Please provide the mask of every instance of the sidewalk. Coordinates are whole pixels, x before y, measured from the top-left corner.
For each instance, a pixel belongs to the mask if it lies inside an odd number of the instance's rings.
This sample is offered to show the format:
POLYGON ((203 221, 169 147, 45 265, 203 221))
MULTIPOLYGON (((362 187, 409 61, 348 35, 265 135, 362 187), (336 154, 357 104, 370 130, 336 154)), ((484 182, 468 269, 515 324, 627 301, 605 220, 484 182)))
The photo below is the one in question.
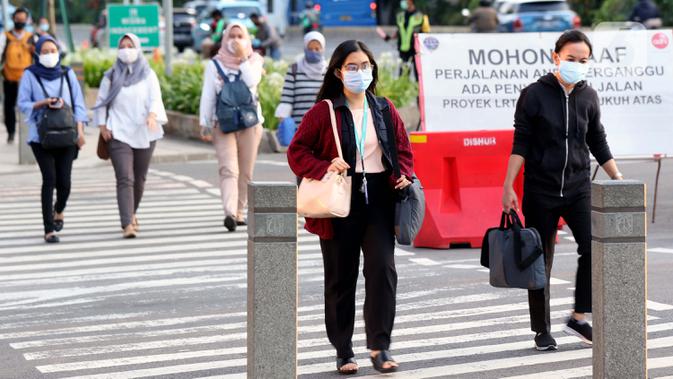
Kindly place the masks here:
MULTIPOLYGON (((158 141, 153 157, 152 162, 157 163, 215 159, 214 147, 208 144, 192 141, 166 137, 158 141)), ((18 141, 18 132, 14 143, 10 145, 6 143, 7 135, 5 125, 0 122, 0 175, 30 172, 39 170, 35 164, 19 165, 19 158, 18 147, 19 143, 25 144, 25 141, 18 141)), ((98 137, 98 128, 85 127, 86 142, 74 164, 74 168, 87 168, 110 165, 110 161, 103 161, 97 157, 96 152, 98 137)))

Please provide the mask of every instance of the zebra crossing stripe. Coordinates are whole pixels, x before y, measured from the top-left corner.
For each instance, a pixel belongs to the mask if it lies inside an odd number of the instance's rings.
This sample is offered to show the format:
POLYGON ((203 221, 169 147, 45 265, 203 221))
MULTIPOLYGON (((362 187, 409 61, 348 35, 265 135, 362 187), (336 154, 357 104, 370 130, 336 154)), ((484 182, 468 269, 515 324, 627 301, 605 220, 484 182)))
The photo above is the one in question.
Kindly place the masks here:
MULTIPOLYGON (((550 378, 561 378, 566 379, 590 376, 592 375, 592 366, 586 366, 565 370, 548 371, 544 372, 538 372, 534 374, 511 376, 501 379, 527 379, 550 378)), ((647 363, 648 370, 667 368, 673 367, 673 357, 662 357, 660 358, 648 358, 647 363)), ((673 376, 667 376, 665 377, 657 377, 657 379, 673 379, 673 376)))
MULTIPOLYGON (((46 249, 44 243, 25 247, 17 247, 4 248, 0 251, 0 255, 35 253, 42 253, 47 249, 50 253, 80 249, 86 249, 89 251, 98 251, 116 246, 121 247, 120 250, 126 251, 130 248, 146 245, 155 245, 159 249, 172 247, 176 244, 185 243, 189 243, 186 245, 181 245, 183 249, 187 247, 199 245, 197 249, 204 248, 201 246, 207 246, 225 248, 247 248, 247 242, 240 239, 241 234, 236 234, 229 233, 218 235, 212 235, 211 239, 222 242, 202 242, 205 236, 199 235, 193 235, 170 238, 171 246, 160 246, 169 242, 166 238, 138 238, 130 240, 122 240, 121 238, 115 243, 110 241, 77 243, 64 243, 57 246, 50 246, 46 249), (214 243, 219 246, 213 246, 214 243)), ((298 243, 309 243, 316 244, 317 238, 313 236, 307 236, 305 237, 298 237, 298 243)))
MULTIPOLYGON (((149 328, 168 326, 174 326, 201 321, 214 320, 224 317, 221 313, 216 315, 198 316, 178 318, 173 318, 145 321, 139 321, 93 325, 78 327, 73 327, 0 334, 0 339, 30 338, 31 337, 61 335, 71 333, 75 334, 105 331, 122 330, 144 327, 149 328)), ((53 339, 49 341, 27 341, 12 343, 11 346, 16 349, 23 349, 38 346, 48 346, 50 342, 55 345, 62 345, 61 339, 53 339)), ((300 347, 305 347, 313 345, 318 341, 324 345, 324 338, 308 340, 300 341, 300 347)), ((403 333, 408 335, 425 329, 421 328, 404 329, 396 331, 396 335, 403 333)), ((498 318, 484 321, 489 324, 496 324, 499 322, 504 322, 502 318, 498 318)), ((414 319, 410 319, 399 323, 413 322, 423 320, 423 315, 414 319)), ((461 329, 457 324, 445 324, 444 328, 453 325, 456 330, 461 329)), ((300 327, 300 334, 306 334, 312 332, 307 332, 305 327, 300 327)), ((155 342, 164 342, 169 343, 169 341, 152 341, 150 346, 154 346, 155 342)), ((97 347, 92 347, 88 349, 95 353, 97 347)), ((324 331, 324 326, 320 324, 320 332, 324 331)), ((72 339, 72 343, 79 343, 78 339, 72 339)), ((359 338, 364 338, 364 334, 358 334, 359 338)), ((241 325, 242 332, 245 325, 241 325)), ((418 309, 423 309, 421 304, 418 309)), ((423 302, 415 302, 419 305, 423 302)), ((464 326, 469 326, 473 324, 468 324, 464 326)), ((85 342, 91 342, 86 339, 85 342)))
MULTIPOLYGON (((75 198, 69 199, 68 204, 68 208, 73 207, 71 208, 79 210, 100 209, 117 209, 116 200, 112 197, 106 198, 110 202, 101 202, 102 197, 95 200, 86 200, 75 198)), ((17 213, 29 211, 35 211, 36 205, 40 205, 33 201, 15 201, 0 203, 0 210, 17 213)), ((191 203, 200 204, 211 203, 221 205, 221 201, 211 196, 200 193, 195 194, 180 196, 181 203, 191 203)), ((175 200, 157 199, 150 198, 150 199, 143 198, 142 207, 161 206, 168 206, 175 205, 175 200)))
MULTIPOLYGON (((484 372, 539 364, 547 364, 571 361, 576 360, 590 358, 592 353, 591 349, 583 349, 581 350, 556 352, 552 354, 529 355, 524 357, 514 357, 448 365, 405 371, 400 371, 387 377, 411 379, 422 378, 434 378, 446 376, 448 372, 452 375, 462 375, 480 373, 483 375, 484 372)), ((673 337, 663 337, 665 338, 649 339, 648 346, 650 350, 656 349, 673 347, 673 337)), ((375 378, 379 376, 362 376, 359 378, 375 378)), ((545 377, 540 373, 536 373, 536 378, 545 377)), ((669 361, 673 357, 668 357, 669 361)))
POLYGON ((119 372, 101 374, 97 374, 69 377, 62 379, 124 379, 177 374, 181 373, 211 370, 242 366, 246 365, 248 359, 244 358, 223 362, 210 362, 169 366, 145 369, 141 369, 119 372))
MULTIPOLYGON (((240 354, 245 353, 245 347, 239 348, 215 349, 166 354, 75 362, 68 363, 36 366, 41 373, 50 373, 66 371, 73 371, 124 366, 143 363, 155 362, 162 362, 194 358, 202 358, 240 354)), ((518 342, 441 350, 418 353, 398 354, 396 359, 401 363, 418 362, 430 360, 446 359, 469 356, 476 356, 509 351, 524 350, 530 350, 532 345, 531 341, 518 342)), ((476 366, 480 368, 488 367, 487 371, 513 367, 519 364, 502 362, 512 359, 510 358, 503 360, 491 360, 487 366, 480 363, 461 364, 445 366, 444 376, 447 372, 464 374, 475 372, 472 367, 476 366), (455 367, 460 367, 457 373, 455 367)), ((587 358, 591 356, 591 349, 585 349, 557 354, 544 358, 547 364, 561 361, 587 358)), ((307 365, 300 365, 299 370, 300 375, 321 373, 333 370, 332 362, 307 365)), ((673 347, 673 336, 649 340, 650 349, 673 347)), ((223 366, 219 368, 235 367, 245 365, 245 360, 239 359, 222 360, 223 366)), ((577 337, 562 337, 557 340, 560 346, 568 345, 577 343, 577 337)), ((417 370, 420 377, 427 377, 428 372, 432 372, 434 368, 417 370)), ((413 372, 400 372, 405 377, 414 377, 413 372)), ((306 359, 301 353, 299 359, 306 359)), ((541 377, 550 377, 545 374, 541 377)), ((672 367, 673 362, 668 362, 672 367)), ((329 355, 334 354, 330 350, 329 355)))

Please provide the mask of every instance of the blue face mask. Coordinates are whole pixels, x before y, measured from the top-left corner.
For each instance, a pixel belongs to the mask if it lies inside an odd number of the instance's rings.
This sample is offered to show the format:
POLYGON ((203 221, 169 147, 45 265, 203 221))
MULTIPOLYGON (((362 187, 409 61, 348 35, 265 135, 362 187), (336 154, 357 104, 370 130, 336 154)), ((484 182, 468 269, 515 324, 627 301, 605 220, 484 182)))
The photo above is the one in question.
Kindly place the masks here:
POLYGON ((343 82, 345 87, 350 91, 357 94, 364 92, 370 85, 373 80, 372 69, 366 70, 359 70, 355 72, 345 71, 343 73, 343 82))
POLYGON ((39 26, 40 30, 42 30, 44 32, 48 32, 50 27, 49 28, 49 24, 47 24, 41 23, 39 26))
POLYGON ((559 72, 564 82, 568 84, 576 84, 581 81, 585 80, 589 68, 589 64, 584 64, 577 62, 571 62, 561 60, 559 67, 559 72))
POLYGON ((305 49, 305 58, 308 63, 317 63, 322 61, 323 60, 323 56, 322 52, 317 52, 307 49, 305 49))

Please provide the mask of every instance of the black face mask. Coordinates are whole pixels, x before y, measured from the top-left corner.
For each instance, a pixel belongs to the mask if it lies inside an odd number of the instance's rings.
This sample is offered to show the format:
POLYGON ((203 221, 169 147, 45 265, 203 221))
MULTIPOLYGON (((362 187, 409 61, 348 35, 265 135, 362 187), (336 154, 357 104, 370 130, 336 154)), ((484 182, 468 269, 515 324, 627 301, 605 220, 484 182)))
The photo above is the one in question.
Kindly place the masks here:
POLYGON ((15 22, 14 27, 17 30, 23 30, 25 28, 26 24, 25 22, 15 22))

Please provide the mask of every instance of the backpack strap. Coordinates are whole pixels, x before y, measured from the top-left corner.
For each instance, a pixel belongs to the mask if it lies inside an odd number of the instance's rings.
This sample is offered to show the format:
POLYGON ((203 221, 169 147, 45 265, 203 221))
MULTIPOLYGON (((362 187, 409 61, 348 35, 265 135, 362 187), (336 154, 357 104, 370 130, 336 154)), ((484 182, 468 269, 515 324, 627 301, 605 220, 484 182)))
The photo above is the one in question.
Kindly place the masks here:
POLYGON ((75 110, 74 95, 72 89, 72 87, 70 82, 68 72, 69 74, 69 68, 65 67, 63 67, 63 73, 62 80, 64 76, 67 84, 69 91, 71 103, 71 107, 73 112, 73 116, 74 116, 75 110))
POLYGON ((230 80, 228 79, 228 75, 225 73, 220 65, 217 61, 217 60, 213 58, 212 60, 214 64, 218 71, 219 75, 225 83, 230 83, 230 80))
MULTIPOLYGON (((63 68, 61 79, 59 92, 59 96, 62 96, 63 89, 63 85, 64 81, 67 83, 69 91, 71 103, 70 105, 73 110, 73 115, 75 106, 74 101, 74 97, 70 81, 68 77, 67 77, 69 70, 68 68, 63 68)), ((45 98, 50 98, 50 97, 45 88, 39 76, 35 75, 37 81, 43 92, 45 98)))
POLYGON ((50 98, 50 96, 47 92, 42 82, 42 81, 38 75, 34 75, 37 80, 38 83, 42 90, 45 97, 46 98, 50 98))

